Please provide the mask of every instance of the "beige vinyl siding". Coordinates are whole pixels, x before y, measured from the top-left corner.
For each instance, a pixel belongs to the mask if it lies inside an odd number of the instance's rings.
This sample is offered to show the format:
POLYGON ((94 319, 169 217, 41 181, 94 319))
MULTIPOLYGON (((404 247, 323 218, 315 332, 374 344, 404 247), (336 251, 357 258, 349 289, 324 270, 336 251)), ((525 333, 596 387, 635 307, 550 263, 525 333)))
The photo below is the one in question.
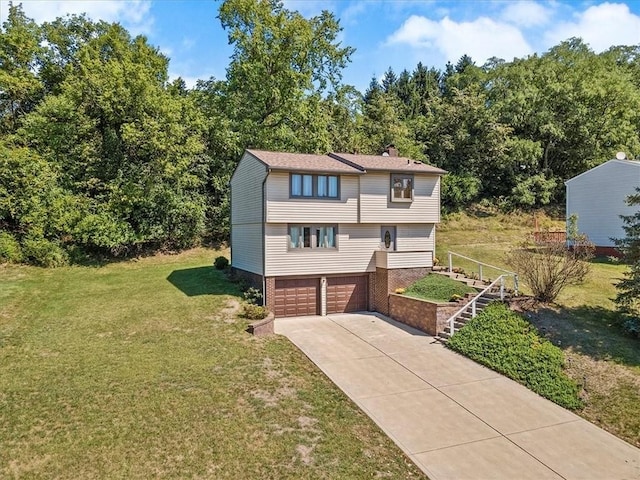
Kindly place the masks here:
POLYGON ((250 154, 245 153, 231 179, 231 266, 259 274, 263 274, 263 240, 262 217, 263 213, 262 184, 267 173, 265 166, 250 154))
POLYGON ((267 174, 265 165, 246 152, 241 159, 230 181, 232 199, 231 210, 231 225, 237 224, 258 223, 262 222, 263 205, 262 196, 262 184, 267 174))
POLYGON ((287 224, 267 224, 265 238, 267 259, 265 276, 302 275, 318 275, 375 271, 375 265, 374 252, 380 248, 380 225, 370 225, 342 224, 338 225, 337 250, 323 249, 307 249, 296 251, 288 251, 288 237, 287 224))
POLYGON ((397 226, 396 231, 396 249, 399 251, 433 251, 435 248, 435 228, 434 224, 402 224, 397 226))
POLYGON ((429 268, 433 266, 433 251, 410 252, 392 251, 378 251, 376 254, 376 266, 382 268, 390 269, 409 268, 416 268, 420 267, 429 268))
POLYGON ((585 233, 596 246, 613 246, 611 239, 624 237, 624 232, 619 215, 631 215, 638 211, 638 207, 631 207, 625 204, 626 197, 635 192, 635 188, 640 186, 640 162, 633 162, 612 160, 580 175, 567 182, 567 206, 566 210, 567 218, 574 213, 579 217, 577 223, 579 232, 585 233))
POLYGON ((414 199, 410 203, 390 201, 390 172, 375 173, 368 173, 360 177, 360 222, 365 223, 391 224, 406 223, 438 223, 440 219, 440 185, 439 176, 414 174, 414 199))
POLYGON ((316 223, 357 223, 358 177, 353 175, 340 175, 340 199, 334 200, 289 198, 289 172, 270 172, 266 185, 267 207, 267 222, 276 223, 284 222, 291 223, 303 223, 312 221, 316 223))
POLYGON ((233 267, 258 274, 262 274, 263 264, 263 250, 262 245, 263 233, 262 226, 259 222, 254 224, 241 224, 233 226, 232 234, 231 257, 231 263, 233 267))

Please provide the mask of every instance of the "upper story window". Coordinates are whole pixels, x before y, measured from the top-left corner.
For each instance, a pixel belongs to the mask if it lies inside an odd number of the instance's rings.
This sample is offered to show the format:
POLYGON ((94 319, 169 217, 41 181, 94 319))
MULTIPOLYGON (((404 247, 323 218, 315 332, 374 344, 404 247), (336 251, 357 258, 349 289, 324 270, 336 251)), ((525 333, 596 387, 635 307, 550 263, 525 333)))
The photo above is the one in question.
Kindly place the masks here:
POLYGON ((339 177, 334 175, 304 174, 291 173, 290 178, 290 197, 295 198, 322 198, 335 199, 339 198, 339 177))
POLYGON ((413 175, 407 174, 391 174, 391 202, 413 202, 414 179, 413 175))

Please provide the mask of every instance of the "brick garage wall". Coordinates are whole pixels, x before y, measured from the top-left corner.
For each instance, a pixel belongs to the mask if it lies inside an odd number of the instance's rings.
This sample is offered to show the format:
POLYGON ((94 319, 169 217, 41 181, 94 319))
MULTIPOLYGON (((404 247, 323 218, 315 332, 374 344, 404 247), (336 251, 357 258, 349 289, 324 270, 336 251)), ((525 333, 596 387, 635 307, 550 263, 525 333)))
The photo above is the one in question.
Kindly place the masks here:
POLYGON ((379 312, 387 316, 389 312, 388 293, 389 295, 388 284, 388 270, 383 268, 376 268, 375 279, 375 289, 374 307, 375 311, 379 312))
POLYGON ((389 296, 389 311, 388 315, 393 319, 434 336, 445 330, 447 319, 455 312, 463 306, 457 303, 436 303, 392 293, 389 296))
POLYGON ((368 311, 375 311, 376 286, 376 272, 370 272, 368 276, 368 311))
POLYGON ((265 277, 265 286, 266 292, 264 292, 264 304, 271 312, 275 312, 275 277, 265 277))

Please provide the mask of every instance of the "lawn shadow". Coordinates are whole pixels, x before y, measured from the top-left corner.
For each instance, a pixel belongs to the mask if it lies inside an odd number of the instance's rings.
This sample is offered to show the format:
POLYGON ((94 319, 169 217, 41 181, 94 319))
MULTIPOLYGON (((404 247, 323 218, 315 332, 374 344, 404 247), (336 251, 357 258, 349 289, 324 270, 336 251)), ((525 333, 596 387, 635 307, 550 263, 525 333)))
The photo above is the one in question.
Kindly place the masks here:
POLYGON ((236 296, 240 295, 240 291, 238 287, 228 279, 224 272, 216 269, 212 266, 197 267, 177 270, 172 271, 167 278, 169 282, 188 296, 213 295, 232 295, 236 296))
POLYGON ((581 306, 572 308, 566 307, 555 308, 547 307, 541 308, 535 313, 528 315, 529 320, 537 327, 544 336, 563 349, 570 347, 576 352, 586 355, 596 360, 611 360, 618 363, 634 367, 640 366, 640 340, 626 335, 620 326, 618 314, 614 311, 598 306, 581 306))

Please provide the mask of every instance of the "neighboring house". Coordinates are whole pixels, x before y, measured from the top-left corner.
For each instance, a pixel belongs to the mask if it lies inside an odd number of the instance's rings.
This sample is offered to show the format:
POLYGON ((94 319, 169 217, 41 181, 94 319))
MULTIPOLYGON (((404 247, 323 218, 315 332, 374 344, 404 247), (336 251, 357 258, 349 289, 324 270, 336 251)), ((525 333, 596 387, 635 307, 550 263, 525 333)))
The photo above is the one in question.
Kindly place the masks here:
POLYGON ((577 226, 580 233, 586 234, 595 245, 597 254, 612 255, 620 254, 615 250, 612 238, 621 238, 625 236, 620 215, 630 215, 636 212, 638 207, 631 207, 625 203, 626 197, 634 193, 636 188, 640 186, 640 161, 613 159, 602 164, 566 181, 566 216, 577 215, 577 226))
POLYGON ((233 272, 264 292, 265 304, 278 316, 317 315, 363 310, 388 311, 388 294, 400 287, 405 287, 432 269, 435 246, 435 224, 440 221, 440 180, 443 170, 406 158, 398 157, 394 148, 389 148, 385 155, 326 154, 318 155, 246 150, 231 179, 231 263, 233 272))

